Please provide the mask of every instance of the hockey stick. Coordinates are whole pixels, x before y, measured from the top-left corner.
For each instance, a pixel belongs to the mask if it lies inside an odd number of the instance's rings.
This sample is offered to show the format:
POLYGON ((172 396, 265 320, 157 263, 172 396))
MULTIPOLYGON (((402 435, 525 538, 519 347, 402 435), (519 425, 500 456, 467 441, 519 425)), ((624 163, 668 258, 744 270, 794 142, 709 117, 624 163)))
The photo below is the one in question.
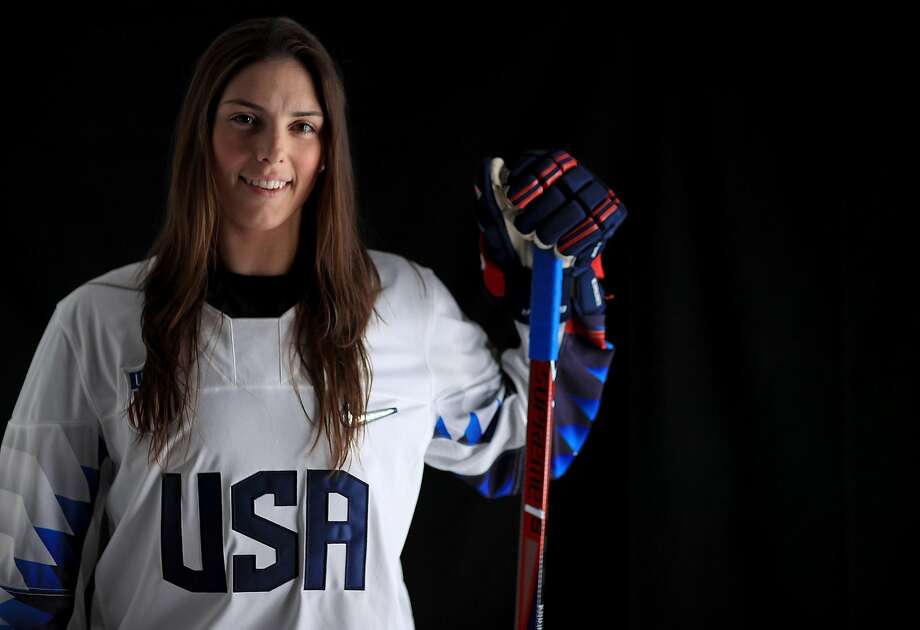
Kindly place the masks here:
POLYGON ((542 588, 543 584, 543 565, 551 465, 555 363, 558 357, 559 310, 562 296, 562 262, 555 254, 553 249, 542 249, 534 244, 531 297, 529 350, 530 366, 527 430, 521 512, 515 616, 515 630, 542 630, 543 624, 542 588))

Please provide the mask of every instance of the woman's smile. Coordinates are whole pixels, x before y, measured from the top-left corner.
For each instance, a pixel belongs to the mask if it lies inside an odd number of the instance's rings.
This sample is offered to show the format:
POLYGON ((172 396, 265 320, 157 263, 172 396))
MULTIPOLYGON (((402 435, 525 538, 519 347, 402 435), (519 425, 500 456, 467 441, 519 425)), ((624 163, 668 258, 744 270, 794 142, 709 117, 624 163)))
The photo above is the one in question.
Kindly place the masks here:
POLYGON ((256 194, 268 197, 274 197, 287 192, 291 187, 291 182, 286 182, 282 187, 274 189, 268 189, 253 185, 249 183, 240 175, 239 179, 248 190, 256 194))

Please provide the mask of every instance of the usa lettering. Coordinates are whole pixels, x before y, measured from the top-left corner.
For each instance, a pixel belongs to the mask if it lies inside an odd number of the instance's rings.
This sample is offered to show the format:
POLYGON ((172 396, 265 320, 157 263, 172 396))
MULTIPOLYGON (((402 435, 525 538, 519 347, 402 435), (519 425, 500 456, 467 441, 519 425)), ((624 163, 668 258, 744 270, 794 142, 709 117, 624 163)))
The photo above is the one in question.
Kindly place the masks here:
MULTIPOLYGON (((344 543, 346 547, 345 590, 364 590, 367 543, 368 484, 344 471, 308 470, 306 480, 306 499, 304 567, 303 590, 321 590, 325 589, 328 544, 344 543), (328 502, 331 491, 348 498, 348 520, 329 520, 328 502)), ((260 569, 256 567, 256 555, 232 555, 233 592, 269 591, 297 578, 300 553, 297 533, 255 514, 255 500, 264 495, 272 495, 276 506, 293 506, 297 504, 297 471, 258 471, 231 486, 232 529, 273 548, 276 553, 276 563, 260 569)), ((184 589, 194 592, 227 592, 222 515, 221 477, 219 472, 197 473, 202 569, 189 569, 183 562, 181 515, 181 474, 164 473, 161 486, 161 555, 164 579, 184 589)))

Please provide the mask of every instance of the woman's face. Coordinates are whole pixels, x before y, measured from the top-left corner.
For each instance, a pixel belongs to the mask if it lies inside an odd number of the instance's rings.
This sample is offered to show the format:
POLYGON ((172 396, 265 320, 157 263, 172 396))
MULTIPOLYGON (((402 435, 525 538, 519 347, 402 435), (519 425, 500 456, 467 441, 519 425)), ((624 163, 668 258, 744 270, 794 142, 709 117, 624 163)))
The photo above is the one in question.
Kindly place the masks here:
MULTIPOLYGON (((212 144, 222 217, 241 229, 273 229, 298 214, 313 189, 323 157, 319 131, 323 122, 322 111, 311 76, 296 59, 286 58, 261 61, 246 67, 229 82, 219 100, 214 122, 212 144), (266 191, 245 181, 254 179, 287 181, 280 190, 266 191)), ((261 180, 260 185, 275 185, 261 180)))

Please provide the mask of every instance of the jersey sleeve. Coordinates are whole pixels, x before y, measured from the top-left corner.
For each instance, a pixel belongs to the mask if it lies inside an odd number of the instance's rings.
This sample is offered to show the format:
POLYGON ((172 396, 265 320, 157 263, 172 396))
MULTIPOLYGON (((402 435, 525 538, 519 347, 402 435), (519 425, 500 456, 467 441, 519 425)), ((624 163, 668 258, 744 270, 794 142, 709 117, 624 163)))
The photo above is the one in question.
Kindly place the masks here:
POLYGON ((65 628, 73 614, 75 591, 83 545, 95 503, 101 462, 108 455, 99 428, 99 417, 87 391, 77 354, 60 320, 60 308, 58 304, 37 347, 4 434, 0 451, 0 627, 32 627, 65 628))
MULTIPOLYGON (((520 339, 520 346, 499 352, 495 349, 483 329, 465 315, 443 283, 431 272, 434 291, 426 348, 432 383, 433 434, 425 456, 425 463, 439 469, 450 471, 487 498, 519 494, 523 477, 523 461, 525 453, 529 373, 529 326, 514 320, 520 339)), ((603 388, 615 349, 605 338, 604 314, 595 316, 573 317, 560 327, 559 354, 556 363, 554 421, 551 458, 552 464, 551 479, 557 479, 563 475, 586 440, 599 409, 603 388)))

